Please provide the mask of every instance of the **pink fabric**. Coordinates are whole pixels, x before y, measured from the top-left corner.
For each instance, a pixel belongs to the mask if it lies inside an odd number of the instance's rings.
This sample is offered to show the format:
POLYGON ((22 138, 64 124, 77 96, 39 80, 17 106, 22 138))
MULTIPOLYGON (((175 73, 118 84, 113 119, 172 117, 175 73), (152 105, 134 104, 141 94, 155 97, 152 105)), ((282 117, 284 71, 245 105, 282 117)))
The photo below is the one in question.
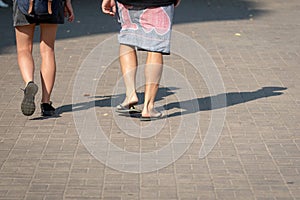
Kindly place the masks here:
POLYGON ((118 3, 119 8, 122 10, 122 17, 124 21, 123 27, 124 29, 128 29, 137 30, 138 28, 137 24, 133 23, 132 23, 128 10, 129 7, 126 7, 122 4, 118 3))
POLYGON ((140 23, 143 28, 145 32, 150 32, 153 30, 155 30, 158 34, 163 35, 167 33, 170 29, 171 24, 170 19, 166 12, 160 7, 156 7, 158 8, 154 8, 146 9, 140 17, 140 23))
POLYGON ((122 44, 138 47, 136 48, 139 49, 155 52, 160 52, 164 54, 170 54, 170 45, 171 33, 172 21, 174 10, 174 5, 165 6, 161 7, 153 7, 149 8, 137 7, 130 6, 118 3, 118 11, 119 21, 121 24, 121 28, 120 33, 118 36, 118 41, 122 44))

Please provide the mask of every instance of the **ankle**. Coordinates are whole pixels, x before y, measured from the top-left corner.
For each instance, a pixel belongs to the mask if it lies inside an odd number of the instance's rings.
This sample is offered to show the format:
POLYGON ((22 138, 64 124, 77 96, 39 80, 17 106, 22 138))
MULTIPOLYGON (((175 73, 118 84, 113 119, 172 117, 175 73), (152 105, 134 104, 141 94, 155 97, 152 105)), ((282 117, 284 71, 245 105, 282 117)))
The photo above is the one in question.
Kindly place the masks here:
POLYGON ((138 98, 136 94, 128 96, 127 95, 123 103, 126 104, 134 103, 138 102, 138 98))
POLYGON ((52 101, 48 98, 42 98, 41 100, 41 104, 52 104, 52 101))
POLYGON ((145 103, 143 109, 142 113, 144 113, 144 114, 153 112, 154 108, 154 104, 149 103, 145 103))
POLYGON ((33 84, 35 82, 31 80, 31 81, 26 82, 25 88, 26 87, 30 84, 33 84))

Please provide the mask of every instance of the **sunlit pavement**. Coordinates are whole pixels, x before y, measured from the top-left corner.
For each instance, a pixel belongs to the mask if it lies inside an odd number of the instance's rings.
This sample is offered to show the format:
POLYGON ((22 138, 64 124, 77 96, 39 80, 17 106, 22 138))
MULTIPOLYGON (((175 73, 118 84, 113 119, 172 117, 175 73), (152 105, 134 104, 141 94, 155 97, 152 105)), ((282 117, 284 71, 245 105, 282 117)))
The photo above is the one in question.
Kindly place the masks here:
MULTIPOLYGON (((0 199, 45 199, 182 199, 300 199, 300 116, 299 112, 300 96, 300 34, 299 1, 262 0, 258 1, 250 0, 206 1, 184 0, 175 11, 174 30, 188 38, 187 42, 193 42, 207 52, 205 55, 184 46, 181 52, 165 57, 165 69, 156 104, 166 117, 152 122, 140 122, 138 116, 119 116, 113 109, 124 97, 117 55, 117 43, 107 45, 107 41, 116 36, 118 29, 117 19, 102 15, 98 1, 72 0, 77 17, 74 23, 60 26, 57 37, 56 48, 57 76, 52 96, 53 105, 57 108, 58 117, 44 118, 40 116, 39 102, 41 98, 41 87, 36 97, 37 109, 33 116, 27 117, 23 116, 19 107, 24 93, 19 89, 24 87, 18 67, 11 15, 12 9, 0 8, 0 57, 1 61, 0 90, 0 199), (144 160, 143 156, 150 152, 155 152, 170 144, 171 154, 160 155, 152 160, 144 160), (117 146, 121 153, 134 153, 141 155, 139 160, 131 160, 129 156, 119 157, 111 150, 113 145, 117 146), (212 60, 222 80, 212 78, 216 73, 209 74, 210 70, 205 58, 212 60), (108 144, 100 143, 107 148, 91 148, 97 144, 100 132, 107 136, 108 144), (89 138, 90 143, 84 142, 85 136, 82 127, 101 127, 101 129, 88 129, 95 138, 89 138), (200 159, 199 152, 203 144, 212 145, 213 149, 200 159), (179 134, 183 134, 182 143, 189 144, 187 149, 182 149, 178 142, 172 140, 179 134), (90 71, 91 77, 82 77, 78 72, 89 70, 86 66, 94 66, 95 73, 90 71), (200 69, 184 56, 187 52, 197 61, 199 56, 200 69), (210 90, 210 84, 223 87, 224 92, 219 93, 210 90), (197 116, 195 125, 190 125, 186 119, 197 116), (76 91, 86 100, 82 102, 77 102, 76 91), (96 89, 91 91, 86 85, 91 80, 96 89), (189 82, 189 88, 183 87, 182 80, 189 82), (223 115, 214 117, 214 112, 223 111, 223 115), (226 100, 226 105, 217 101, 222 97, 226 100), (175 159, 171 157, 181 151, 182 155, 175 159), (100 62, 104 59, 110 59, 110 64, 100 62), (222 122, 220 132, 215 128, 222 122), (100 47, 104 51, 96 57, 100 47), (196 126, 196 133, 189 136, 196 126), (144 167, 136 168, 136 163, 144 167), (188 99, 191 92, 194 98, 188 99)), ((37 31, 33 50, 36 66, 36 83, 40 86, 39 71, 40 62, 37 31)), ((145 62, 145 52, 138 52, 140 66, 145 62)), ((137 90, 141 98, 138 107, 142 106, 143 87, 139 86, 137 90)), ((179 41, 173 41, 174 47, 179 41)))

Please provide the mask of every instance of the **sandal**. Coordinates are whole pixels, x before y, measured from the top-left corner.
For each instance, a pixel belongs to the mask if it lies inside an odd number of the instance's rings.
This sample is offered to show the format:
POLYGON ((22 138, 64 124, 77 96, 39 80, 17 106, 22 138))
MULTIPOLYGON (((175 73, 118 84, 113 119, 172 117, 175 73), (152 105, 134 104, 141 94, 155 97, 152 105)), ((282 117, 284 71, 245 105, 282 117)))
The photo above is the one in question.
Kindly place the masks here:
POLYGON ((140 121, 152 121, 164 118, 163 114, 159 112, 156 116, 152 116, 146 117, 142 116, 140 117, 140 121))
POLYGON ((128 104, 130 105, 124 106, 121 104, 119 104, 116 108, 116 112, 123 113, 141 113, 141 110, 135 108, 134 105, 138 104, 137 103, 137 102, 133 103, 128 104))

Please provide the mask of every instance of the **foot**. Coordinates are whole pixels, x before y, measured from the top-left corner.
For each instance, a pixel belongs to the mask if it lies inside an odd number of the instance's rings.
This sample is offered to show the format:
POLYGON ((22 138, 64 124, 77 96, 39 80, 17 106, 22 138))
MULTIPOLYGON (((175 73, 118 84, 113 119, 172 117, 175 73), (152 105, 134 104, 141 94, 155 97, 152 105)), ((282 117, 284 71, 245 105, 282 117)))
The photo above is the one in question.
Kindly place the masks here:
POLYGON ((157 114, 147 115, 149 116, 144 116, 142 115, 140 119, 142 121, 151 121, 163 118, 163 114, 159 112, 155 113, 157 114))
POLYGON ((52 104, 51 100, 49 103, 41 103, 41 115, 44 116, 55 116, 56 114, 55 109, 52 105, 52 104))
POLYGON ((21 109, 22 113, 26 116, 31 116, 34 112, 36 107, 35 104, 35 96, 38 90, 38 87, 34 82, 30 81, 27 85, 25 89, 24 90, 24 96, 23 100, 21 104, 21 109))
POLYGON ((130 96, 131 97, 127 96, 126 97, 122 103, 119 105, 122 105, 124 107, 130 108, 128 107, 138 104, 138 98, 136 94, 135 92, 135 94, 130 96))
POLYGON ((116 107, 116 111, 119 112, 123 113, 126 112, 139 112, 140 114, 141 110, 135 108, 135 105, 139 104, 138 103, 138 98, 135 94, 135 96, 130 98, 130 99, 126 97, 122 104, 120 104, 116 107))
POLYGON ((136 106, 138 102, 134 102, 129 104, 128 104, 124 106, 121 104, 119 104, 116 108, 116 112, 123 113, 131 113, 136 112, 134 113, 139 113, 142 111, 136 108, 135 109, 135 104, 136 106))
POLYGON ((149 112, 147 112, 143 111, 141 117, 141 121, 149 121, 159 119, 163 117, 162 113, 157 111, 154 109, 153 109, 149 112))

